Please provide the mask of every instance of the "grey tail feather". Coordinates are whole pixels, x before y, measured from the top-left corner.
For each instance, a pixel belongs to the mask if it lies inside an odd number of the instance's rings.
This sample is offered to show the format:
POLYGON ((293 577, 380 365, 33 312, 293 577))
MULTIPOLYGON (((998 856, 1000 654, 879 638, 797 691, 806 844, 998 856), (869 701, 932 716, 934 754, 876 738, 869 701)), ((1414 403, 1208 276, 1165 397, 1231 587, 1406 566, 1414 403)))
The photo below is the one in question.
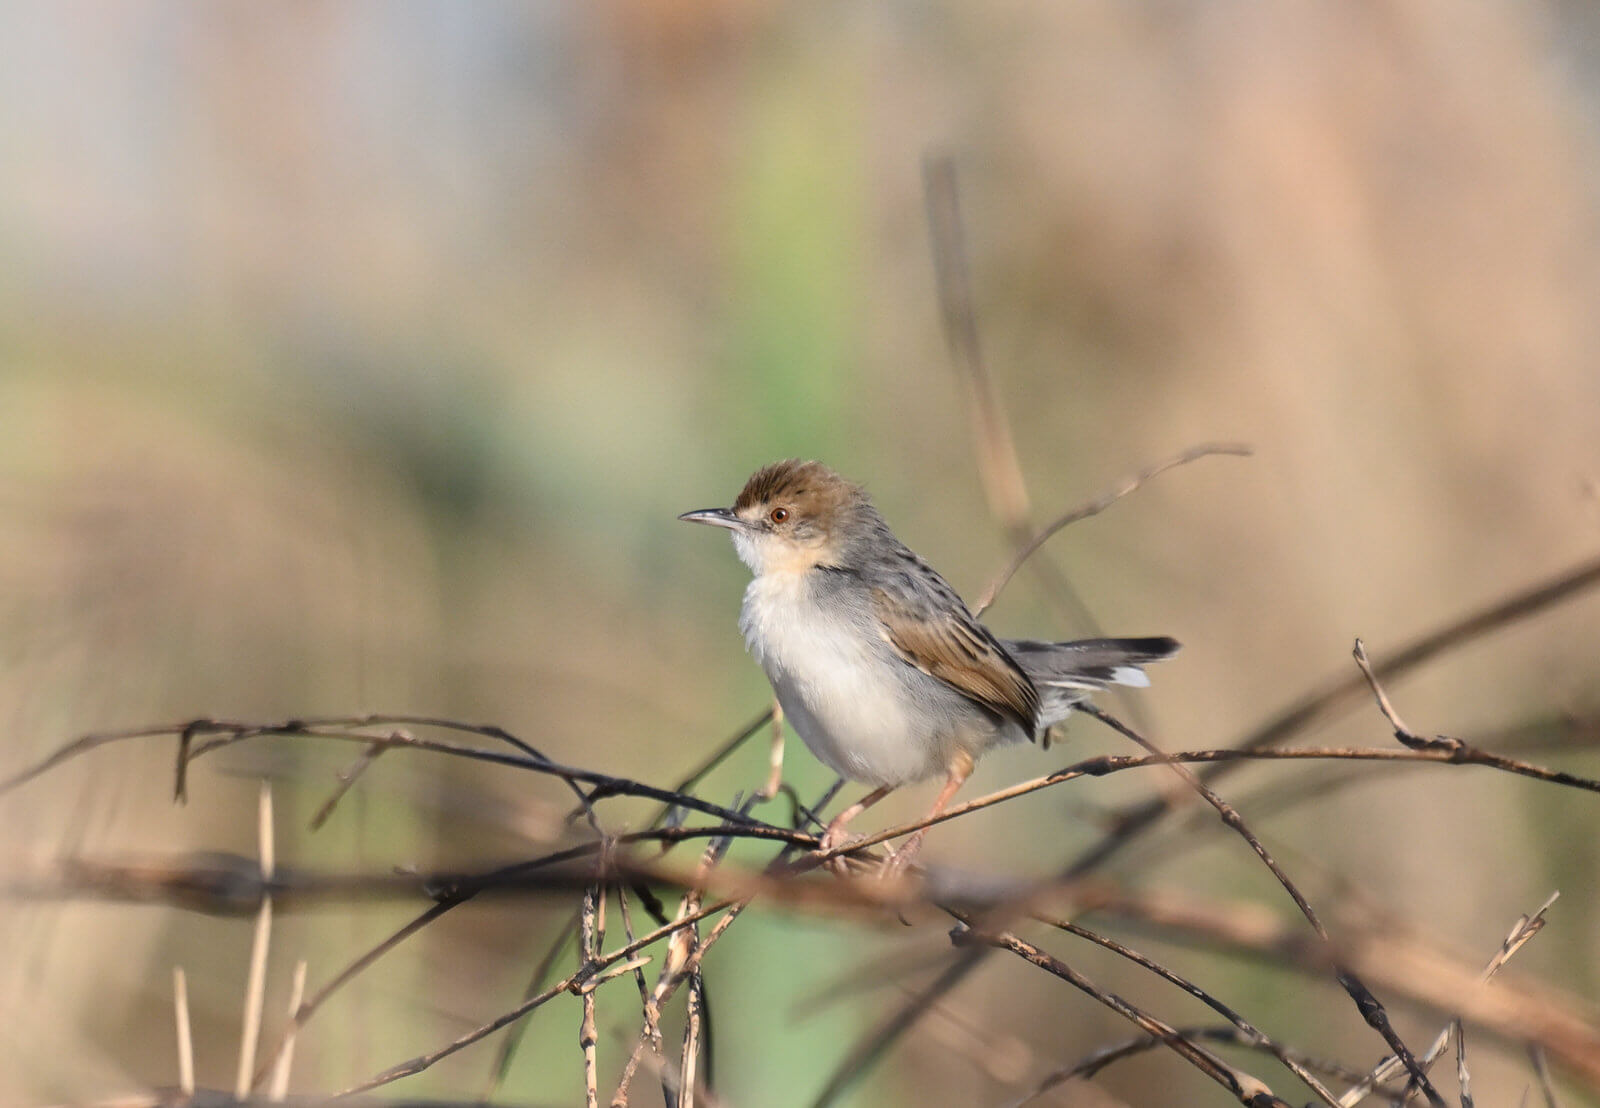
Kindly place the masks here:
POLYGON ((1049 727, 1065 719, 1076 705, 1093 693, 1115 683, 1141 688, 1150 684, 1140 666, 1172 656, 1181 645, 1169 636, 1144 638, 1097 639, 1055 643, 1026 640, 1007 640, 1002 644, 1032 680, 1040 695, 1039 723, 1035 738, 1045 735, 1049 727))

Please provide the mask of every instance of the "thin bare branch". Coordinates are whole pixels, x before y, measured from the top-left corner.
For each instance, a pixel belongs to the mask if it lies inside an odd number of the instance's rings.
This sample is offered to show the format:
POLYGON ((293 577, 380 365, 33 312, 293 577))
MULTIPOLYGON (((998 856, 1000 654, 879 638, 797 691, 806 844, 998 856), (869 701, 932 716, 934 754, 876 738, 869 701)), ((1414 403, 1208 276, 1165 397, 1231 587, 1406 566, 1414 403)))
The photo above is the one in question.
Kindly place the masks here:
POLYGON ((944 968, 934 981, 914 995, 868 1035, 859 1040, 838 1064, 812 1103, 810 1108, 830 1108, 886 1054, 888 1050, 944 997, 982 963, 984 948, 973 944, 959 951, 956 959, 944 968))
MULTIPOLYGON (((1168 767, 1215 809, 1223 822, 1243 838, 1289 895, 1323 943, 1330 941, 1329 933, 1308 900, 1234 808, 1203 783, 1195 773, 1180 763, 1168 760, 1168 767)), ((1433 1108, 1445 1108, 1445 1102, 1410 1049, 1400 1037, 1379 1000, 1350 967, 1335 964, 1335 978, 1351 997, 1363 1018, 1385 1041, 1405 1066, 1411 1077, 1433 1108)), ((1093 704, 1083 704, 1079 709, 1092 715, 1156 756, 1166 758, 1150 741, 1093 704)))
POLYGON ((997 574, 979 597, 973 608, 974 614, 980 615, 987 610, 1025 562, 1051 538, 1067 526, 1100 513, 1164 472, 1208 456, 1250 456, 1254 453, 1249 445, 1226 443, 1203 443, 1189 448, 1126 477, 1095 497, 1059 516, 1018 546, 1007 565, 997 574))
POLYGON ((1208 951, 1223 951, 1321 978, 1335 960, 1419 1006, 1473 1023, 1510 1042, 1538 1041, 1570 1071, 1600 1086, 1600 1031, 1585 1001, 1550 987, 1501 981, 1494 989, 1482 989, 1482 970, 1447 955, 1436 942, 1358 920, 1345 921, 1332 948, 1311 939, 1300 928, 1252 904, 1234 901, 1204 901, 1189 893, 1177 895, 1115 887, 1101 882, 1078 887, 1078 911, 1108 914, 1138 926, 1155 929, 1164 940, 1208 951))
MULTIPOLYGON (((1023 1108, 1069 1080, 1091 1078, 1113 1063, 1168 1045, 1169 1039, 1148 1035, 1141 1035, 1127 1041, 1098 1049, 1076 1063, 1054 1071, 1041 1080, 1023 1097, 1008 1102, 1003 1108, 1023 1108)), ((1235 1026, 1177 1028, 1174 1037, 1196 1042, 1206 1041, 1249 1049, 1266 1050, 1266 1046, 1235 1026)), ((1299 1065, 1308 1070, 1354 1080, 1362 1076, 1350 1067, 1327 1059, 1317 1058, 1298 1051, 1280 1048, 1299 1065)), ((1394 1103, 1400 1103, 1400 1095, 1380 1091, 1380 1095, 1394 1103)))
POLYGON ((1274 1041, 1230 1007, 1196 984, 1146 955, 1074 922, 1063 919, 1044 919, 1050 925, 1100 946, 1152 972, 1208 1006, 1229 1021, 1245 1038, 1246 1044, 1269 1052, 1301 1079, 1324 1104, 1335 1106, 1334 1094, 1307 1068, 1300 1063, 1289 1050, 1274 1041))
POLYGON ((337 805, 359 779, 376 761, 381 754, 393 744, 388 741, 379 741, 371 744, 348 766, 337 774, 338 783, 333 791, 313 816, 308 827, 313 831, 320 830, 330 817, 337 805))
MULTIPOLYGON (((642 970, 636 970, 634 975, 640 998, 643 1024, 641 1028, 640 1039, 651 1052, 651 1059, 665 1072, 664 1050, 659 1021, 659 1015, 651 1001, 650 987, 642 970)), ((625 1069, 616 1094, 610 1103, 612 1108, 626 1108, 627 1100, 626 1082, 631 1082, 631 1076, 625 1069)), ((624 935, 630 943, 634 941, 634 933, 626 897, 622 895, 619 899, 624 925, 624 935)), ((636 1065, 632 1059, 642 1051, 636 1046, 634 1055, 630 1055, 628 1065, 636 1065)))
MULTIPOLYGON (((10 879, 0 891, 12 896, 51 897, 86 895, 144 903, 163 902, 193 910, 226 915, 243 914, 270 892, 278 913, 357 898, 432 899, 437 902, 374 952, 382 953, 440 914, 487 890, 500 894, 581 891, 602 869, 592 861, 602 850, 599 842, 585 842, 528 860, 477 873, 377 874, 319 874, 306 871, 280 872, 268 886, 244 859, 231 864, 218 855, 122 862, 69 859, 42 877, 10 879)), ((872 860, 868 849, 888 840, 1044 789, 1081 779, 1158 766, 1239 761, 1308 761, 1319 760, 1459 764, 1449 751, 1394 748, 1301 748, 1285 750, 1241 751, 1233 749, 1184 751, 1166 755, 1097 756, 950 808, 939 816, 896 825, 855 841, 838 852, 872 860)), ((907 904, 905 897, 863 886, 810 885, 736 871, 718 888, 743 895, 756 891, 791 906, 857 907, 907 904)), ((616 845, 726 837, 780 842, 815 851, 816 835, 774 825, 751 823, 666 827, 615 836, 616 845)), ((620 852, 608 864, 611 876, 681 887, 692 875, 683 870, 620 852)), ((1499 757, 1495 768, 1588 791, 1600 791, 1600 783, 1499 757)), ((780 878, 814 868, 831 856, 812 853, 768 877, 780 878)))
MULTIPOLYGON (((677 1103, 686 1097, 693 1101, 695 1062, 699 1046, 699 1013, 693 1009, 704 1000, 694 998, 693 991, 698 983, 698 969, 706 944, 699 942, 698 927, 687 927, 672 935, 655 987, 644 1000, 643 1025, 624 1068, 611 1104, 624 1106, 628 1101, 630 1086, 647 1046, 654 1048, 659 1041, 659 1022, 666 1003, 686 981, 691 988, 681 1063, 676 1074, 663 1068, 663 1094, 668 1104, 677 1103)), ((731 837, 715 837, 708 843, 695 876, 687 888, 678 908, 678 918, 691 915, 699 908, 712 875, 720 864, 732 841, 731 837)), ((747 897, 735 904, 714 933, 718 937, 751 901, 747 897)), ((744 805, 745 810, 758 801, 759 794, 754 794, 744 805)))
MULTIPOLYGON (((523 992, 522 1001, 527 1001, 539 992, 554 969, 556 961, 566 944, 578 931, 582 910, 581 905, 557 932, 535 967, 523 992)), ((505 1080, 522 1041, 522 1034, 528 1024, 518 1023, 497 1045, 495 1056, 490 1066, 490 1077, 482 1097, 485 1102, 492 1100, 498 1093, 505 1080)), ((630 942, 634 937, 630 929, 626 934, 630 942)), ((624 902, 624 913, 626 918, 626 907, 624 902)))
POLYGON ((1380 710, 1392 725, 1397 736, 1405 736, 1402 740, 1408 746, 1419 746, 1419 740, 1403 722, 1384 691, 1366 653, 1363 641, 1358 637, 1355 641, 1353 652, 1354 659, 1361 673, 1366 680, 1378 704, 1380 710))
POLYGON ((0 795, 29 782, 61 764, 112 743, 171 735, 212 736, 195 744, 185 764, 201 756, 243 741, 270 736, 311 738, 409 748, 522 769, 555 777, 576 790, 579 783, 593 786, 593 791, 582 798, 585 805, 610 796, 632 796, 658 800, 735 822, 741 821, 731 810, 687 794, 612 775, 557 764, 501 728, 420 716, 371 714, 363 716, 287 721, 269 724, 203 719, 182 723, 88 735, 68 743, 51 754, 0 783, 0 795), (499 739, 517 748, 513 754, 411 735, 401 730, 378 736, 360 729, 395 725, 432 727, 499 739))
POLYGON ((1561 1108, 1560 1102, 1555 1091, 1543 1049, 1537 1042, 1530 1042, 1527 1046, 1527 1052, 1536 1075, 1546 1108, 1561 1108))
POLYGON ((446 900, 433 905, 355 959, 315 993, 310 1000, 302 1003, 289 1021, 266 1061, 265 1066, 272 1066, 287 1051, 293 1039, 312 1017, 336 993, 385 954, 462 902, 446 900))
MULTIPOLYGON (((1393 680, 1442 655, 1510 625, 1532 617, 1575 596, 1600 583, 1600 557, 1595 557, 1480 609, 1458 617, 1425 634, 1373 667, 1381 678, 1393 680)), ((1359 673, 1332 678, 1245 736, 1236 747, 1243 750, 1260 750, 1279 746, 1292 737, 1358 707, 1367 686, 1366 678, 1359 673)), ((1112 829, 1063 870, 1063 877, 1078 877, 1093 871, 1172 810, 1172 799, 1164 795, 1119 813, 1112 829)), ((1208 782, 1231 769, 1221 765, 1204 777, 1208 782)))
MULTIPOLYGON (((1507 961, 1545 926, 1545 915, 1560 895, 1556 891, 1530 916, 1519 916, 1501 945, 1479 974, 1478 982, 1485 985, 1505 965, 1507 961)), ((1398 1076, 1405 1069, 1402 1062, 1396 1055, 1384 1059, 1366 1076, 1348 1090, 1339 1100, 1339 1108, 1352 1108, 1382 1083, 1398 1076)), ((1424 1066, 1431 1066, 1445 1051, 1453 1033, 1459 1036, 1462 1021, 1457 1015, 1442 1029, 1420 1060, 1424 1066)), ((1458 1065, 1461 1050, 1458 1037, 1458 1065)))
POLYGON ((734 901, 722 900, 702 908, 698 911, 654 930, 632 943, 588 963, 578 971, 485 1024, 459 1037, 444 1047, 393 1066, 372 1078, 338 1094, 341 1098, 365 1092, 424 1071, 436 1063, 520 1019, 562 993, 580 991, 589 978, 616 963, 626 961, 643 948, 734 905, 734 901))
POLYGON ((1085 976, 1040 948, 1008 932, 990 933, 972 929, 972 920, 956 934, 957 942, 979 943, 1008 951, 1068 983, 1132 1023, 1179 1055, 1208 1077, 1222 1086, 1242 1104, 1254 1108, 1290 1108, 1263 1081, 1234 1067, 1180 1034, 1174 1028, 1118 996, 1101 989, 1085 976))

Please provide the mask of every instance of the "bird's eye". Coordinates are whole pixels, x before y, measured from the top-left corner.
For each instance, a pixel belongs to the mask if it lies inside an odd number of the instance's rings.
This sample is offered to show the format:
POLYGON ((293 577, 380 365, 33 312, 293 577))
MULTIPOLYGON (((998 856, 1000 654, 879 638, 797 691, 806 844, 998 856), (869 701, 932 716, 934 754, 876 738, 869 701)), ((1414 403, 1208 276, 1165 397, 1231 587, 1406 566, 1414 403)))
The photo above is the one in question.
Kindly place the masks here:
POLYGON ((790 514, 787 508, 781 507, 777 507, 770 512, 769 517, 773 523, 780 524, 784 522, 788 519, 790 514))

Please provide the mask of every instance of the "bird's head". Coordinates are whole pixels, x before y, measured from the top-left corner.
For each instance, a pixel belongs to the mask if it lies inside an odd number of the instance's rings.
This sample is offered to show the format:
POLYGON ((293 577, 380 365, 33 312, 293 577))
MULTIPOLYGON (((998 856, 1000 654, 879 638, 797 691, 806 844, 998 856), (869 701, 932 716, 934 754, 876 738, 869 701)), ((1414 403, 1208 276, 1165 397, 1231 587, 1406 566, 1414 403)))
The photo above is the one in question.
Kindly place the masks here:
POLYGON ((837 567, 844 564, 852 538, 870 526, 875 515, 863 490, 820 462, 789 460, 770 464, 751 476, 731 508, 714 508, 683 513, 678 519, 728 528, 740 557, 756 574, 799 573, 818 567, 837 567))

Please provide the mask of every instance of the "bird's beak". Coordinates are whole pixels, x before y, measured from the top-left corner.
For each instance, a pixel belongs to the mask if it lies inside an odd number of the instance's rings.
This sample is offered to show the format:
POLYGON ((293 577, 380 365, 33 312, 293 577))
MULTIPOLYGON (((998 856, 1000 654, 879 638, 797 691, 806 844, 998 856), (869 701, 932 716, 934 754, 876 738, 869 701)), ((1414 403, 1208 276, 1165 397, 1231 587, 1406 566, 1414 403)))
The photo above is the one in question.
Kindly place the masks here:
POLYGON ((684 521, 699 523, 735 530, 742 530, 745 523, 728 508, 711 508, 682 513, 677 519, 684 521))

